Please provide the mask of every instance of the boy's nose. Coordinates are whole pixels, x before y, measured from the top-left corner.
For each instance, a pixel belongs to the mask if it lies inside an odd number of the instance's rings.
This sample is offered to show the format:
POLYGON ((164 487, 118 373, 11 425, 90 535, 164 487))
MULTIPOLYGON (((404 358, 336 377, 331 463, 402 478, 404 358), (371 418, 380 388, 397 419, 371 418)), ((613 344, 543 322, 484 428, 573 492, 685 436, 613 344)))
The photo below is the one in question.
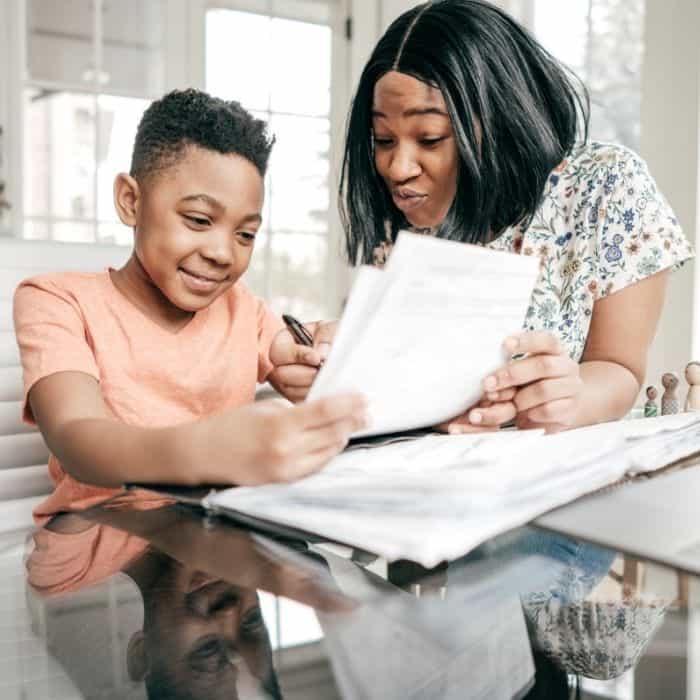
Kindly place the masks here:
POLYGON ((222 266, 229 265, 233 262, 232 237, 227 233, 223 235, 214 235, 207 238, 203 243, 200 249, 200 254, 209 261, 222 266))

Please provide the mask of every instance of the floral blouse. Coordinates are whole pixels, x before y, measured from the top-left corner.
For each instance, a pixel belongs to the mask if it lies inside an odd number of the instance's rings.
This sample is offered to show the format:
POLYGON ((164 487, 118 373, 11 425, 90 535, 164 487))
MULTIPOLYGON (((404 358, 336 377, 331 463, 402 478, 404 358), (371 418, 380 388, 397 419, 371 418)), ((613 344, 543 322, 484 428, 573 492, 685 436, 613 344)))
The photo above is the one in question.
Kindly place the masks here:
MULTIPOLYGON (((540 275, 533 292, 524 325, 526 330, 544 330, 554 332, 565 345, 574 360, 580 360, 585 346, 595 301, 667 268, 677 268, 694 255, 667 200, 659 191, 644 162, 633 152, 621 146, 592 142, 575 149, 552 173, 545 188, 542 202, 529 226, 510 227, 486 246, 498 250, 539 256, 541 261, 540 275)), ((390 244, 383 244, 374 250, 375 263, 382 264, 390 249, 390 244)))

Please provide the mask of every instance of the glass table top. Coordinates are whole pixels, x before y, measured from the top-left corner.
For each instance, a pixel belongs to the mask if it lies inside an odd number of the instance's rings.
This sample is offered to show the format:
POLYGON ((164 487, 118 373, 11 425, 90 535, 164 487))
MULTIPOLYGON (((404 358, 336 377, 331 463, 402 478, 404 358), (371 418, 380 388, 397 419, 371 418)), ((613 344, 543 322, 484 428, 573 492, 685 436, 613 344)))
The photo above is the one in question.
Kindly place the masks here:
POLYGON ((304 698, 401 698, 662 698, 666 700, 696 697, 700 675, 700 655, 694 645, 699 633, 696 577, 529 526, 492 539, 463 558, 428 571, 409 561, 388 563, 368 553, 336 545, 262 535, 181 505, 140 511, 105 505, 78 515, 61 516, 47 529, 0 534, 0 695, 1 699, 126 698, 304 698))

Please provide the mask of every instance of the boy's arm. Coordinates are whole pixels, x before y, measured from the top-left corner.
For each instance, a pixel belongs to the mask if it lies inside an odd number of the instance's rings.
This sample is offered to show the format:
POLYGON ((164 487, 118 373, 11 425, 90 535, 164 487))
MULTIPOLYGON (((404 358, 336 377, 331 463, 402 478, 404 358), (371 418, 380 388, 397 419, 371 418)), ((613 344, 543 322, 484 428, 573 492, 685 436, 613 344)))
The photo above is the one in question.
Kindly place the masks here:
POLYGON ((364 401, 359 396, 342 396, 289 408, 280 401, 261 401, 194 422, 163 428, 143 428, 125 424, 111 417, 101 395, 98 382, 91 376, 81 372, 67 371, 52 374, 38 381, 29 391, 29 399, 34 417, 51 452, 57 457, 64 469, 80 482, 103 486, 120 486, 125 483, 227 484, 250 485, 268 482, 293 480, 317 470, 345 446, 350 434, 364 426, 364 401))

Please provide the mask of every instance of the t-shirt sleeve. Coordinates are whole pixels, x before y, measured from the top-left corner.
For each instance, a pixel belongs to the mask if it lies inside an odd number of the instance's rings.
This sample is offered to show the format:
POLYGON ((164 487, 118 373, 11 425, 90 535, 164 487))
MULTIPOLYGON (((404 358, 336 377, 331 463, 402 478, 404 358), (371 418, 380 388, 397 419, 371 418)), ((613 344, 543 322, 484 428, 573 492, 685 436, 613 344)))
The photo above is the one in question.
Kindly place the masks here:
POLYGON ((54 373, 65 371, 77 371, 89 374, 99 380, 99 372, 87 335, 82 313, 75 297, 68 291, 55 282, 47 279, 35 278, 21 283, 15 293, 13 311, 15 329, 23 371, 23 419, 30 424, 35 423, 27 398, 30 390, 37 381, 54 373))
POLYGON ((262 300, 257 299, 258 349, 258 382, 262 383, 266 380, 273 368, 270 358, 270 347, 275 336, 280 330, 284 328, 284 324, 280 318, 272 312, 262 300))
POLYGON ((596 298, 604 297, 667 268, 677 269, 693 256, 693 252, 670 205, 658 188, 645 163, 639 156, 625 149, 617 149, 616 153, 589 186, 595 183, 597 190, 587 214, 589 224, 598 225, 597 251, 599 275, 596 298))

